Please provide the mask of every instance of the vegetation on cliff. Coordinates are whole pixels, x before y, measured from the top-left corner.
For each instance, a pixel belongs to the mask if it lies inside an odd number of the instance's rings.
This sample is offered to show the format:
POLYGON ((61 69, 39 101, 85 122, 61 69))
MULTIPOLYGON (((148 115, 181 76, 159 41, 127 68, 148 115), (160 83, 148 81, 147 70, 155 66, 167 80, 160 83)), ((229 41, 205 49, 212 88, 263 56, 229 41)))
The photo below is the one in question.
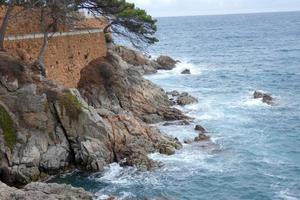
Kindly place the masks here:
POLYGON ((14 147, 16 143, 16 134, 12 118, 11 117, 4 107, 1 104, 0 107, 0 126, 2 130, 4 135, 4 139, 6 143, 7 146, 12 150, 14 147))
POLYGON ((60 104, 65 108, 66 112, 66 113, 70 119, 74 120, 78 120, 79 115, 82 111, 82 106, 81 104, 75 96, 69 92, 61 96, 60 100, 60 104))

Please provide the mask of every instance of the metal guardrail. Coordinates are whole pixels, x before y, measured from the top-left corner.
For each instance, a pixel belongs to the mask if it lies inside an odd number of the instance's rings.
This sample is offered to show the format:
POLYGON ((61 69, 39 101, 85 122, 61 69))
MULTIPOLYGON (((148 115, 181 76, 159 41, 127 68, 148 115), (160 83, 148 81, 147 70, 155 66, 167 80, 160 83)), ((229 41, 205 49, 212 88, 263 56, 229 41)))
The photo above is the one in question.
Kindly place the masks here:
MULTIPOLYGON (((48 34, 52 36, 50 37, 60 37, 65 36, 82 35, 86 34, 99 33, 104 31, 101 29, 86 29, 84 30, 74 31, 66 32, 62 32, 50 33, 48 34)), ((5 37, 4 41, 5 40, 8 41, 19 40, 36 39, 43 38, 44 36, 44 34, 42 33, 33 33, 33 34, 15 35, 5 37)))

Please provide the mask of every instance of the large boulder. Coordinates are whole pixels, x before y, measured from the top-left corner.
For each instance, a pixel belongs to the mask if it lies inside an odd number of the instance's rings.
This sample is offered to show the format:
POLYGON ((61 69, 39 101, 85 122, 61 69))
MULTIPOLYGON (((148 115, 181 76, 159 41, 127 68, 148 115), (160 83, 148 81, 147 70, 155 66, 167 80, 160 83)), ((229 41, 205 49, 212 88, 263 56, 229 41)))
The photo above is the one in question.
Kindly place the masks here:
POLYGON ((71 186, 63 184, 61 184, 49 183, 49 184, 37 182, 26 185, 23 189, 19 189, 12 187, 10 187, 0 181, 0 199, 3 200, 42 200, 40 199, 47 200, 60 200, 64 199, 81 200, 92 200, 93 198, 92 194, 88 192, 81 188, 75 188, 71 186))
POLYGON ((176 65, 177 61, 176 61, 170 57, 169 56, 161 55, 163 56, 159 56, 156 61, 157 61, 157 62, 159 65, 158 69, 163 70, 171 70, 176 67, 176 65))

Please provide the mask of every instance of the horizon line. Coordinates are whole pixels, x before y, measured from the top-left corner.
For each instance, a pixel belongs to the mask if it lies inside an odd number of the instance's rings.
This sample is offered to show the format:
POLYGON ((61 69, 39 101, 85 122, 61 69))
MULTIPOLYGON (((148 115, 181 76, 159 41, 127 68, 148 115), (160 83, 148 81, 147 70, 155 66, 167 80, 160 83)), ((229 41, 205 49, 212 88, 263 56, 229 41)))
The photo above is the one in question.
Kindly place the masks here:
POLYGON ((163 18, 180 17, 189 17, 206 16, 216 16, 233 15, 240 15, 244 14, 245 15, 250 14, 248 15, 255 14, 263 14, 280 13, 296 12, 300 12, 300 8, 299 10, 290 10, 274 11, 261 11, 245 12, 229 13, 223 13, 217 14, 219 13, 211 14, 206 14, 184 15, 178 15, 162 16, 158 16, 153 18, 163 18))

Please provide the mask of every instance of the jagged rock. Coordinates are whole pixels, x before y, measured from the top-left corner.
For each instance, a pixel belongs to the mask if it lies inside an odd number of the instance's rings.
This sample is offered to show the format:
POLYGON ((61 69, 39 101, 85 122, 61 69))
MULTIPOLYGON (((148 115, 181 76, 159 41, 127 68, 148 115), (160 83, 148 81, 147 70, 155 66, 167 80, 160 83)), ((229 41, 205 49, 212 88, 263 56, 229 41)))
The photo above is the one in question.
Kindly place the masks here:
POLYGON ((194 97, 185 92, 183 93, 181 93, 178 97, 176 101, 176 103, 179 105, 183 105, 181 106, 186 105, 196 103, 199 101, 194 97))
POLYGON ((0 199, 3 200, 42 200, 40 199, 47 200, 60 200, 64 199, 81 200, 92 200, 92 194, 88 192, 81 188, 75 188, 68 185, 62 184, 48 183, 50 184, 35 182, 37 183, 31 183, 27 185, 22 189, 13 188, 6 185, 0 181, 0 199))
POLYGON ((191 71, 188 69, 186 69, 182 71, 181 74, 191 74, 191 71))
POLYGON ((271 94, 263 92, 264 91, 255 91, 253 95, 254 99, 262 99, 262 103, 263 102, 269 105, 274 105, 274 99, 271 95, 271 94))
POLYGON ((201 133, 207 133, 206 129, 200 125, 196 125, 194 129, 197 131, 199 131, 201 133))
POLYGON ((177 61, 176 61, 170 57, 168 56, 163 56, 165 55, 158 57, 156 61, 157 61, 157 62, 160 66, 156 69, 165 70, 171 70, 176 67, 176 65, 177 61))

